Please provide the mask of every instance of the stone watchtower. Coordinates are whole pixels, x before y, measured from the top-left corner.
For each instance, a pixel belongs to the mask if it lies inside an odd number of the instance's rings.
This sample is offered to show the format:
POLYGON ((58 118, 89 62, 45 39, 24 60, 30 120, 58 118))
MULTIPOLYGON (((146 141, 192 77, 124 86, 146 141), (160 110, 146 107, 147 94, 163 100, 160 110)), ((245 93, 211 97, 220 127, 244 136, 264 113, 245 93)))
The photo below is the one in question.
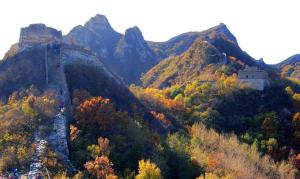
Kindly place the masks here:
POLYGON ((38 54, 40 59, 43 63, 42 71, 40 75, 44 76, 45 82, 45 86, 50 87, 61 89, 67 89, 63 67, 63 62, 62 58, 63 54, 62 41, 62 32, 50 27, 48 27, 44 24, 32 24, 27 27, 21 29, 19 41, 18 45, 19 51, 24 51, 28 50, 29 51, 35 49, 40 53, 36 54, 32 54, 36 59, 38 54))
POLYGON ((29 47, 32 47, 38 45, 42 45, 54 43, 60 43, 62 40, 62 32, 57 30, 53 28, 48 27, 44 24, 31 24, 29 27, 23 28, 21 30, 19 42, 19 48, 22 49, 29 47))
POLYGON ((264 90, 264 88, 270 85, 268 75, 266 71, 258 69, 257 67, 247 67, 247 68, 238 72, 239 84, 248 86, 253 89, 260 90, 264 90))

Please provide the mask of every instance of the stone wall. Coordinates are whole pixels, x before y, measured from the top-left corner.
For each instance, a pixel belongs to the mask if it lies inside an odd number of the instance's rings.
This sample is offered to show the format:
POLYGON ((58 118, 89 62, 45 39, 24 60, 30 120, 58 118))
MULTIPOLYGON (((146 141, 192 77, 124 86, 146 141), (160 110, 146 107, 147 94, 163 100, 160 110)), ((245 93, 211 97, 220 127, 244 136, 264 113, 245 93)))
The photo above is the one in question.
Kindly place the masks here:
POLYGON ((268 76, 267 72, 263 70, 259 70, 258 68, 254 67, 250 67, 243 70, 240 70, 238 74, 239 82, 240 86, 245 86, 249 87, 253 89, 260 90, 264 90, 264 88, 270 85, 268 76))
POLYGON ((239 79, 239 85, 241 86, 245 86, 249 87, 253 89, 260 90, 264 90, 264 88, 270 85, 269 82, 269 80, 265 79, 239 79))
POLYGON ((31 47, 37 45, 41 45, 51 43, 57 43, 61 42, 62 38, 62 32, 57 30, 53 28, 48 27, 44 24, 31 24, 29 27, 23 28, 21 30, 19 42, 19 46, 22 50, 22 48, 31 47))
POLYGON ((258 68, 247 68, 244 70, 240 70, 238 74, 238 78, 241 79, 268 79, 268 75, 265 71, 257 69, 258 68))

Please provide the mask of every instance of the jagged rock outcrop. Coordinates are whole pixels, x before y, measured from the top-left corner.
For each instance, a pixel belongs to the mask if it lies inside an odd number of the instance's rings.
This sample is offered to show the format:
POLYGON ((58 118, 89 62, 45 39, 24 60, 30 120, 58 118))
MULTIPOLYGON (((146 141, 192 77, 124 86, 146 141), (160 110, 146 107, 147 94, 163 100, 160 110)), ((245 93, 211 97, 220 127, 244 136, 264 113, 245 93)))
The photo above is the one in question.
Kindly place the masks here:
POLYGON ((52 43, 56 43, 61 42, 62 38, 62 32, 50 27, 48 27, 44 24, 31 24, 29 27, 23 28, 21 30, 19 42, 19 48, 22 49, 27 47, 31 47, 37 45, 43 45, 52 43))
POLYGON ((157 58, 155 54, 148 45, 144 39, 142 34, 138 27, 133 27, 126 30, 125 34, 122 38, 117 45, 114 55, 114 58, 118 64, 114 65, 113 69, 118 72, 120 76, 124 79, 125 83, 129 84, 134 82, 139 84, 139 79, 141 74, 147 71, 157 63, 157 58))
POLYGON ((67 45, 68 44, 78 45, 84 48, 89 49, 95 53, 100 58, 106 61, 111 60, 114 49, 117 43, 120 39, 121 38, 121 34, 120 34, 113 29, 109 23, 106 17, 102 15, 95 15, 97 16, 91 18, 89 21, 84 24, 84 26, 77 26, 70 31, 65 37, 64 35, 64 41, 67 45))
POLYGON ((97 15, 92 18, 82 26, 78 26, 73 29, 64 37, 64 43, 69 44, 77 45, 90 50, 96 54, 104 63, 107 66, 127 84, 134 83, 138 83, 140 75, 145 72, 157 63, 157 58, 154 52, 148 45, 144 39, 140 30, 136 27, 130 28, 126 31, 124 35, 117 32, 111 27, 108 21, 105 16, 101 15, 97 15))

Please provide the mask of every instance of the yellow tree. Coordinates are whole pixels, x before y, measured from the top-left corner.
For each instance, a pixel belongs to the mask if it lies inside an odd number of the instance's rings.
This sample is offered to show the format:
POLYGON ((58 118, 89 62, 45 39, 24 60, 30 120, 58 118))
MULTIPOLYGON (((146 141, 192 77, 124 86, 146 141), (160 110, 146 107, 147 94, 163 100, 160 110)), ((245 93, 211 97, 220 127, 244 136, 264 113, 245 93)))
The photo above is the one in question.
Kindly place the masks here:
POLYGON ((138 175, 136 175, 135 179, 162 179, 161 172, 159 168, 157 167, 155 163, 153 163, 149 160, 145 161, 146 160, 140 160, 139 163, 138 175))

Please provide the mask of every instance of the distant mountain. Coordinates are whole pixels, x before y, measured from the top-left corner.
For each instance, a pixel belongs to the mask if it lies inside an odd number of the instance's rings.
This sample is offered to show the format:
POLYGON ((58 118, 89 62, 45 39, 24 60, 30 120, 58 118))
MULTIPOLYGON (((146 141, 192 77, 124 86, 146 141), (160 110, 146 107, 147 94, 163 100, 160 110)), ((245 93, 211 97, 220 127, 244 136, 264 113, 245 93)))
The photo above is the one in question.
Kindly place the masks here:
POLYGON ((229 30, 225 24, 222 23, 205 31, 199 32, 191 32, 182 34, 171 39, 165 42, 149 42, 150 45, 159 56, 161 59, 166 57, 179 55, 184 52, 198 39, 208 42, 217 48, 221 53, 225 53, 227 56, 231 56, 235 58, 242 63, 248 65, 256 65, 254 59, 245 52, 241 50, 235 37, 229 30))
POLYGON ((300 80, 300 54, 296 54, 288 58, 280 63, 276 64, 275 67, 279 69, 282 76, 287 77, 299 78, 300 80))
POLYGON ((64 42, 68 44, 74 44, 89 49, 95 53, 113 72, 123 79, 126 84, 130 84, 135 82, 138 83, 141 74, 145 72, 157 63, 156 56, 155 54, 145 41, 140 30, 136 27, 131 28, 127 29, 124 35, 117 32, 113 30, 105 16, 101 15, 97 15, 92 18, 83 26, 78 26, 71 30, 64 38, 64 42))
POLYGON ((240 48, 235 37, 233 35, 223 23, 217 26, 202 32, 197 33, 193 32, 184 34, 162 43, 157 43, 151 42, 151 47, 160 49, 155 51, 159 51, 164 56, 170 56, 170 57, 162 61, 141 77, 143 86, 147 86, 163 88, 172 85, 176 83, 183 84, 196 80, 212 80, 217 79, 221 72, 230 74, 235 72, 248 66, 258 66, 265 67, 264 61, 256 61, 240 48), (193 40, 192 46, 185 50, 193 40), (189 41, 185 40, 189 38, 189 41))
POLYGON ((225 24, 220 24, 202 32, 188 32, 175 37, 165 42, 146 42, 141 32, 138 27, 134 27, 127 29, 124 35, 117 32, 111 27, 106 17, 102 15, 96 15, 82 26, 78 26, 72 29, 64 38, 64 43, 68 44, 77 45, 92 51, 117 75, 127 84, 135 83, 140 85, 140 77, 160 61, 169 57, 180 55, 190 48, 197 39, 201 39, 202 41, 206 41, 218 49, 220 53, 230 57, 242 65, 256 65, 255 60, 245 52, 241 50, 234 35, 229 31, 225 24))

